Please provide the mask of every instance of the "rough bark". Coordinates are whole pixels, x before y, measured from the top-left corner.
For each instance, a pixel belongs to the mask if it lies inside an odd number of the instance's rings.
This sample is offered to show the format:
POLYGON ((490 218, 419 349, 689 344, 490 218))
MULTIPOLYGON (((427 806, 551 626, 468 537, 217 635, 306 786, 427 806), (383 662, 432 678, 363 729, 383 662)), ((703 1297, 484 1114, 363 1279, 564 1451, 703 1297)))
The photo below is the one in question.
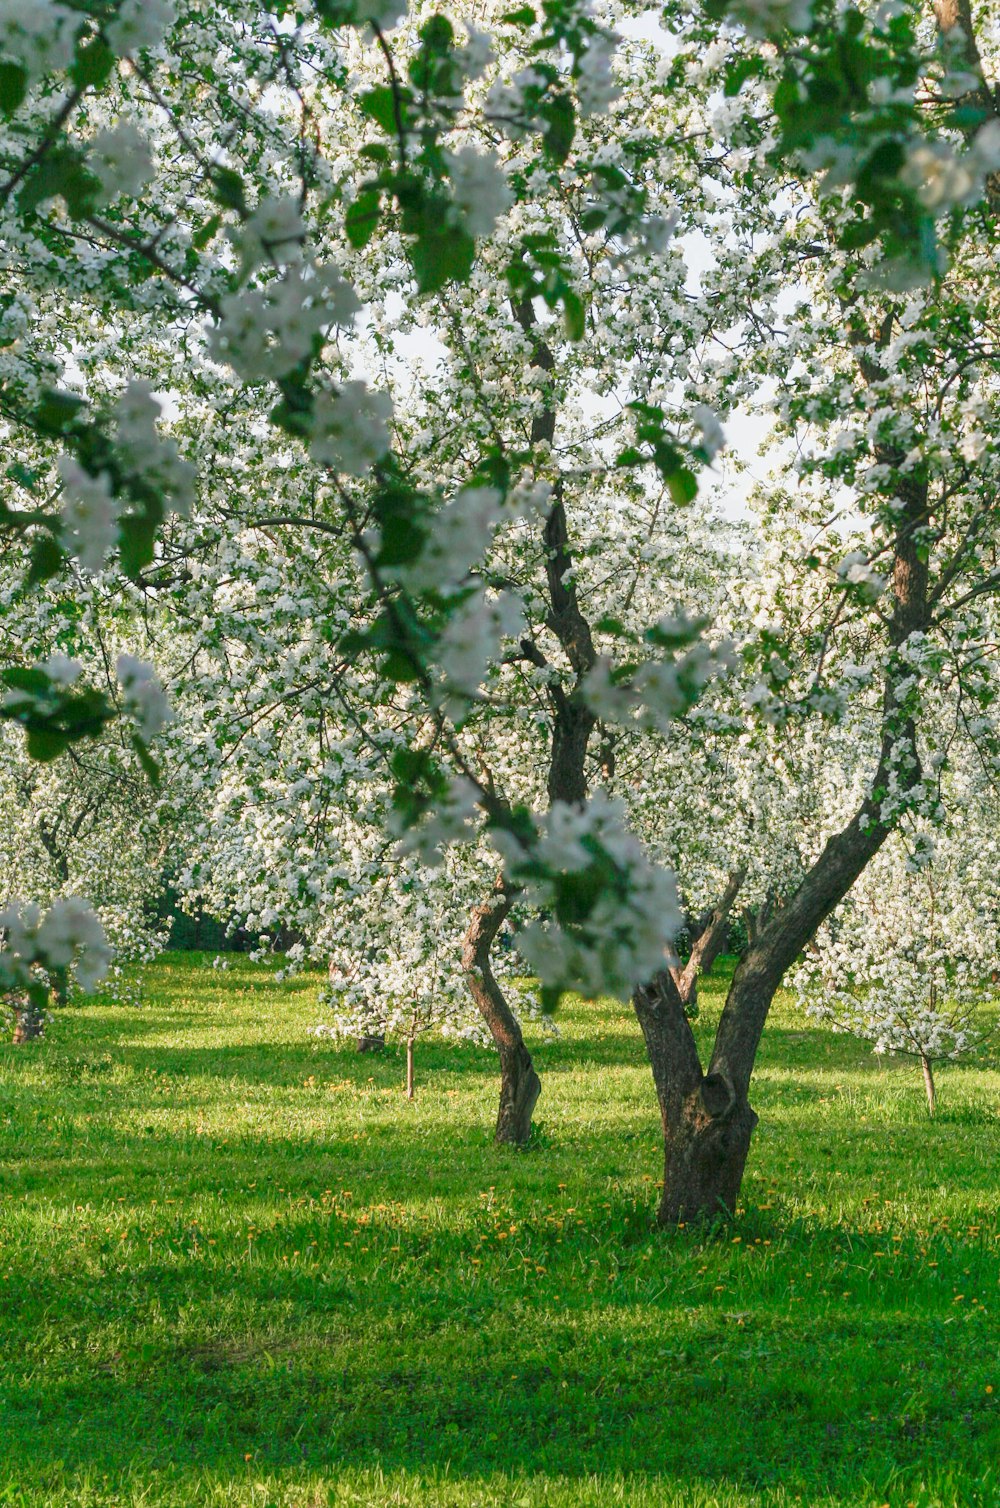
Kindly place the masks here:
POLYGON ((699 975, 708 972, 724 945, 731 911, 746 877, 746 870, 741 868, 731 873, 721 897, 709 913, 697 935, 693 938, 689 956, 683 965, 672 967, 670 971, 684 1007, 692 1008, 697 1002, 697 986, 699 975))
POLYGON ((472 996, 488 1027, 499 1054, 501 1070, 501 1091, 495 1134, 496 1143, 521 1145, 527 1142, 531 1133, 531 1118, 541 1090, 541 1084, 524 1041, 520 1026, 492 971, 490 954, 493 943, 513 904, 513 896, 505 891, 498 880, 493 898, 473 909, 469 926, 463 939, 461 961, 472 996))
POLYGON ((662 1224, 678 1224, 733 1215, 753 1130, 758 1120, 745 1095, 739 1096, 719 1074, 703 1072, 690 1024, 673 978, 666 971, 648 986, 636 992, 633 1002, 645 1038, 660 1107, 664 1141, 664 1180, 658 1216, 662 1224))

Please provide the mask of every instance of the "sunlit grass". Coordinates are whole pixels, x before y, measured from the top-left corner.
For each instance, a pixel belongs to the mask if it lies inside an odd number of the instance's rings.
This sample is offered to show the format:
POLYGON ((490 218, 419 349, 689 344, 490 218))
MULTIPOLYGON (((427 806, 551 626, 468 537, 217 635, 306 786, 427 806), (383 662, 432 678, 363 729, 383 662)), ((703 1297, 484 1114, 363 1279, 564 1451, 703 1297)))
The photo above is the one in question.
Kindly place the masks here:
MULTIPOLYGON (((98 1004, 62 1014, 46 1043, 0 1050, 0 1506, 192 1505, 602 1505, 963 1505, 1000 1503, 1000 1364, 998 1360, 998 1088, 995 1056, 941 1071, 939 1117, 928 1121, 919 1074, 910 1064, 880 1064, 864 1046, 817 1029, 783 1001, 769 1026, 753 1099, 761 1116, 738 1223, 715 1234, 657 1232, 652 1222, 660 1160, 654 1093, 636 1025, 622 1006, 565 1005, 558 1038, 534 1043, 544 1086, 536 1145, 522 1153, 492 1147, 496 1062, 477 1048, 419 1044, 417 1102, 404 1100, 402 1055, 361 1056, 312 1037, 319 980, 275 986, 267 970, 234 958, 224 973, 198 955, 172 955, 150 972, 147 1008, 130 1014, 98 1004)), ((701 1030, 710 1030, 720 1006, 722 979, 704 989, 701 1030)))

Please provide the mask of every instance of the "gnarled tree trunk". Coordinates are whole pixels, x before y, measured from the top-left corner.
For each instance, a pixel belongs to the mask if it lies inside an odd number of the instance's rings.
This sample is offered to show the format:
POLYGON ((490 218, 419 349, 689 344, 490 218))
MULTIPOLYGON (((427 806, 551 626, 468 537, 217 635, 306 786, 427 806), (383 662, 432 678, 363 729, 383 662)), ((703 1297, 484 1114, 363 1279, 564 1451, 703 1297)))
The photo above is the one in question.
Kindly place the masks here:
POLYGON ((474 908, 462 945, 461 961, 471 993, 491 1033, 500 1057, 501 1087, 495 1138, 498 1143, 522 1145, 530 1138, 533 1111, 541 1091, 541 1084, 524 1041, 521 1029, 492 971, 490 951, 499 930, 512 908, 513 900, 498 881, 493 899, 474 908))
POLYGON ((720 1075, 703 1072, 692 1030, 674 979, 666 970, 651 984, 635 993, 633 1002, 645 1038, 660 1106, 664 1141, 664 1183, 658 1218, 664 1224, 686 1223, 734 1213, 756 1117, 744 1094, 740 1097, 720 1075))

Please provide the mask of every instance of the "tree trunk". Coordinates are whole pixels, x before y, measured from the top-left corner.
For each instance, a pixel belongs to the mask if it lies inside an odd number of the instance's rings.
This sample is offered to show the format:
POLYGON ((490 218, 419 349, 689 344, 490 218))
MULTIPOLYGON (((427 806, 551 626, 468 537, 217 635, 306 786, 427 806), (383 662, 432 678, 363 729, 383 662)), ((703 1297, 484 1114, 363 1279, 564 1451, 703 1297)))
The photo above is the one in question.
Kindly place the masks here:
POLYGON ((662 1224, 675 1225, 733 1215, 756 1119, 744 1093, 740 1097, 720 1075, 703 1073, 691 1027, 671 973, 666 972, 634 995, 633 1002, 646 1042, 661 1111, 664 1141, 664 1183, 658 1217, 662 1224))
POLYGON ((412 1036, 407 1038, 406 1049, 406 1092, 408 1100, 413 1100, 415 1096, 414 1077, 414 1040, 412 1036))
POLYGON ((489 1029, 499 1053, 501 1069, 501 1090, 495 1137, 497 1143, 523 1145, 530 1138, 532 1114, 541 1090, 541 1084, 524 1041, 521 1029, 492 971, 490 953, 492 943, 513 905, 513 897, 507 894, 498 880, 494 899, 474 908, 462 945, 461 960, 471 994, 489 1029))
POLYGON ((709 913, 700 932, 693 938, 689 957, 684 964, 670 969, 682 1002, 688 1008, 696 1006, 699 975, 708 971, 724 945, 731 910, 746 877, 746 869, 739 869, 730 874, 721 897, 709 913))
POLYGON ((12 1040, 16 1046, 41 1038, 44 1033, 45 1013, 38 1005, 28 998, 14 1007, 15 1022, 12 1040))
POLYGON ((759 1041, 771 1004, 785 972, 821 923, 842 898, 887 837, 887 830, 877 819, 877 806, 869 799, 846 827, 831 838, 795 893, 772 915, 734 974, 720 1022, 708 1072, 703 1071, 694 1037, 677 985, 668 970, 633 995, 633 1004, 645 1038, 660 1107, 664 1138, 664 1184, 658 1219, 665 1224, 689 1223, 734 1214, 757 1116, 748 1102, 750 1081, 759 1041))
POLYGON ((661 1224, 674 1225, 708 1219, 714 1216, 734 1216, 753 1131, 759 1119, 745 1098, 741 1101, 731 1096, 724 1081, 708 1074, 698 1089, 687 1098, 679 1124, 665 1130, 664 1184, 658 1215, 661 1224))
POLYGON ((925 1089, 928 1105, 929 1115, 933 1117, 936 1110, 936 1091, 931 1062, 927 1055, 921 1055, 921 1064, 925 1089))

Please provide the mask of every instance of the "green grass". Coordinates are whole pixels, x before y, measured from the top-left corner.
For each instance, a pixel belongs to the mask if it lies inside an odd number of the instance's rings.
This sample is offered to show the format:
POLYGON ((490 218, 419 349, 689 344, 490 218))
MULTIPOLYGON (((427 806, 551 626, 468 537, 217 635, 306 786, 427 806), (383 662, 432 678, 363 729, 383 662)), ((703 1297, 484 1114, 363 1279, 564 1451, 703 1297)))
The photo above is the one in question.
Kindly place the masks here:
MULTIPOLYGON (((537 1145, 522 1153, 492 1147, 496 1062, 483 1050, 418 1044, 418 1101, 405 1102, 401 1054, 367 1057, 313 1038, 318 980, 275 986, 267 970, 236 959, 221 973, 200 955, 169 955, 148 973, 148 1006, 132 1012, 97 1004, 63 1013, 44 1044, 0 1048, 0 1506, 322 1508, 329 1504, 723 1508, 790 1505, 994 1505, 1000 1503, 1000 1397, 998 1257, 999 1071, 987 1058, 940 1073, 940 1117, 930 1124, 912 1064, 879 1065, 864 1046, 815 1028, 782 1000, 766 1036, 753 1098, 760 1117, 738 1223, 715 1234, 656 1231, 653 1221, 660 1156, 652 1085, 635 1021, 617 1004, 564 1006, 559 1039, 536 1042, 543 1087, 537 1145)), ((703 991, 703 1030, 715 1023, 725 970, 703 991)))

